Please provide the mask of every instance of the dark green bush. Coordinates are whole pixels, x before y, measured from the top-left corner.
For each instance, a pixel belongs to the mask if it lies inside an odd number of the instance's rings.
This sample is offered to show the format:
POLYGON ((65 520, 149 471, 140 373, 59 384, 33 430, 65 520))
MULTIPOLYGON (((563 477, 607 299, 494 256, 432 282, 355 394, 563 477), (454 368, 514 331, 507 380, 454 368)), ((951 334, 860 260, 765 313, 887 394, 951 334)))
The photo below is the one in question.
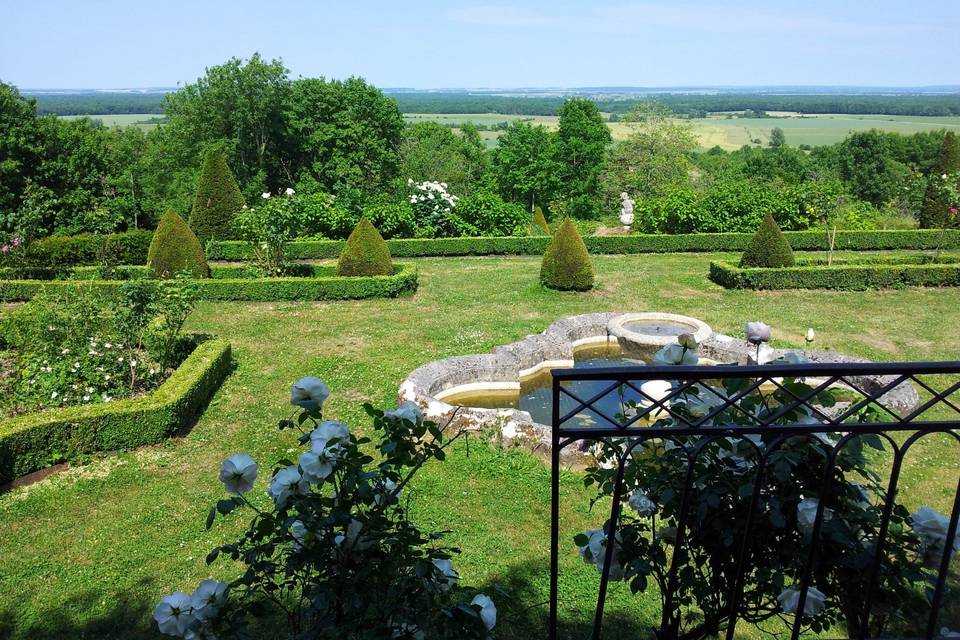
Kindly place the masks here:
POLYGON ((233 239, 237 236, 232 224, 234 216, 240 211, 244 204, 243 196, 227 163, 225 154, 219 150, 212 150, 205 156, 198 181, 195 197, 189 219, 190 225, 202 243, 212 239, 233 239))
POLYGON ((486 236, 511 236, 523 233, 529 217, 521 205, 505 202, 498 194, 486 189, 480 189, 461 199, 457 205, 456 212, 461 218, 476 229, 479 235, 486 236))
POLYGON ((386 275, 393 273, 393 268, 390 250, 380 234, 367 218, 363 217, 349 237, 339 258, 337 269, 337 274, 341 276, 363 276, 386 275))
POLYGON ((711 262, 709 279, 727 288, 765 290, 788 289, 814 289, 859 290, 913 286, 937 287, 960 286, 960 263, 925 263, 907 258, 902 263, 874 261, 842 261, 835 259, 832 267, 819 263, 802 262, 796 266, 780 268, 742 268, 726 262, 711 262))
MULTIPOLYGON (((124 264, 145 264, 153 232, 148 230, 135 230, 116 234, 95 234, 89 233, 70 236, 53 236, 33 241, 28 246, 26 252, 26 263, 31 266, 48 267, 66 267, 84 264, 97 264, 98 254, 105 241, 110 243, 115 249, 118 260, 124 264)), ((0 266, 8 266, 13 264, 12 256, 0 255, 0 266)))
POLYGON ((192 353, 161 386, 144 397, 55 409, 27 415, 0 422, 0 483, 52 465, 53 461, 68 460, 94 452, 127 449, 160 442, 190 425, 230 371, 231 354, 229 341, 220 339, 209 339, 196 346, 192 353))
POLYGON ((573 222, 568 218, 563 221, 546 250, 541 267, 540 280, 546 286, 552 289, 585 291, 593 287, 594 280, 592 266, 587 249, 573 222))
POLYGON ((779 267, 792 266, 795 261, 791 247, 771 214, 767 213, 760 224, 759 228, 751 240, 749 245, 740 260, 740 267, 779 267))
POLYGON ((173 210, 169 209, 161 220, 150 244, 147 259, 147 266, 151 276, 159 278, 170 278, 185 270, 190 271, 194 278, 204 278, 209 276, 209 268, 200 242, 187 223, 173 210))
MULTIPOLYGON (((367 201, 363 208, 364 214, 381 233, 384 238, 409 238, 414 236, 416 231, 416 221, 412 208, 407 200, 398 200, 385 196, 381 196, 367 201)), ((346 234, 338 237, 346 238, 346 234)), ((353 224, 357 222, 356 217, 353 224)))

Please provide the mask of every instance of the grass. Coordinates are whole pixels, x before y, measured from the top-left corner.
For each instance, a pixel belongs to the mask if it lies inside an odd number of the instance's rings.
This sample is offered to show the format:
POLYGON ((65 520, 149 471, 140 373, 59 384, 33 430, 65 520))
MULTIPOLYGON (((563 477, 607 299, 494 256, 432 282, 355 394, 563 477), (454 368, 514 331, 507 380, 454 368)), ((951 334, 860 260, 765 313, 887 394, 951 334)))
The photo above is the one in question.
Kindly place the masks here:
POLYGON ((137 126, 145 131, 149 131, 157 126, 156 119, 162 119, 166 116, 162 114, 107 114, 87 116, 68 115, 59 117, 66 119, 76 119, 86 117, 99 121, 106 127, 120 127, 137 126))
MULTIPOLYGON (((780 291, 776 292, 727 291, 706 280, 710 260, 733 258, 729 254, 594 256, 598 287, 589 293, 557 293, 538 286, 538 257, 419 259, 421 288, 410 298, 323 303, 201 303, 186 327, 230 338, 238 365, 189 434, 161 445, 102 457, 36 484, 0 495, 0 592, 12 595, 0 601, 0 637, 29 640, 66 637, 157 638, 150 616, 157 598, 176 589, 190 589, 205 576, 228 577, 237 569, 221 561, 208 568, 202 559, 211 547, 234 538, 248 518, 243 512, 204 531, 204 519, 211 502, 222 496, 216 473, 222 460, 236 451, 247 451, 265 466, 289 453, 295 441, 274 426, 285 413, 290 382, 307 373, 324 378, 334 391, 326 412, 362 430, 366 424, 361 404, 393 405, 400 381, 419 364, 445 356, 482 352, 542 330, 553 320, 567 315, 606 310, 659 310, 696 316, 723 333, 739 334, 745 320, 761 319, 773 325, 776 344, 802 346, 808 325, 817 328, 817 347, 880 360, 954 359, 960 348, 955 328, 960 291, 911 289, 867 292, 780 291)), ((449 528, 464 552, 455 564, 467 584, 506 583, 525 605, 546 601, 549 516, 548 468, 527 453, 501 450, 474 440, 453 452, 446 463, 426 467, 412 493, 416 520, 425 527, 449 528)), ((571 636, 592 616, 598 574, 577 559, 571 540, 574 532, 598 525, 601 516, 588 514, 588 497, 576 474, 567 473, 562 481, 562 613, 571 636)), ((925 438, 907 460, 902 485, 907 506, 924 503, 946 512, 956 486, 957 450, 925 438)), ((616 584, 609 599, 606 637, 647 637, 659 609, 654 594, 632 598, 616 584)), ((501 638, 541 637, 537 621, 511 621, 503 610, 501 638)), ((261 478, 257 498, 267 501, 261 478)))

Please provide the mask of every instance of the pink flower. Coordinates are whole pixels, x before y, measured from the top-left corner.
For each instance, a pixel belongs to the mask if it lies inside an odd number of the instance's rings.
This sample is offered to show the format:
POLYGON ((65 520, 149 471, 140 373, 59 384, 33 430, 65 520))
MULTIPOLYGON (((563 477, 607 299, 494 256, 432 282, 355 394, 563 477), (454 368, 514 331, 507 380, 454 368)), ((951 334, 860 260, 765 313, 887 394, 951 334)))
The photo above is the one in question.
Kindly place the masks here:
POLYGON ((14 238, 12 242, 14 248, 15 247, 19 247, 20 243, 20 239, 18 238, 14 238))
POLYGON ((10 249, 9 245, 5 244, 2 247, 2 252, 5 253, 9 253, 10 249))
POLYGON ((952 215, 956 216, 958 212, 958 210, 956 206, 952 207, 951 207, 950 211, 952 215))

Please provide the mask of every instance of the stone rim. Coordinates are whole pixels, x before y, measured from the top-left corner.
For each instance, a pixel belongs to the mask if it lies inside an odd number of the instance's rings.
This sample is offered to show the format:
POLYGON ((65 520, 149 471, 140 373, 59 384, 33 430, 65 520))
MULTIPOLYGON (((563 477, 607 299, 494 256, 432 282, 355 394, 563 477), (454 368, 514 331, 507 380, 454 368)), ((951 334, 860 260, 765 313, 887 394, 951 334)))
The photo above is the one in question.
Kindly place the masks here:
POLYGON ((654 312, 623 313, 609 320, 607 328, 609 334, 627 342, 642 346, 663 346, 676 342, 678 337, 674 336, 647 334, 634 331, 627 328, 627 324, 640 321, 673 323, 690 327, 695 338, 698 343, 703 343, 714 335, 712 328, 701 320, 687 316, 675 314, 654 312))

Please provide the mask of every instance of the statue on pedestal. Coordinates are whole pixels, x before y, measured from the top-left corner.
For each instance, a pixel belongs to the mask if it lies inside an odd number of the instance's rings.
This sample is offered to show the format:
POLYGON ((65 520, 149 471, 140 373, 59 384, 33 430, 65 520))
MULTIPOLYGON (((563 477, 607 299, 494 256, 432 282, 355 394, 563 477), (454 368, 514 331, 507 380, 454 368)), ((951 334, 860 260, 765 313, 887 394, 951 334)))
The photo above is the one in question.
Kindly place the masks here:
POLYGON ((619 219, 624 228, 628 233, 634 220, 634 215, 633 210, 635 201, 629 197, 628 193, 623 192, 620 194, 621 202, 621 207, 619 219))

